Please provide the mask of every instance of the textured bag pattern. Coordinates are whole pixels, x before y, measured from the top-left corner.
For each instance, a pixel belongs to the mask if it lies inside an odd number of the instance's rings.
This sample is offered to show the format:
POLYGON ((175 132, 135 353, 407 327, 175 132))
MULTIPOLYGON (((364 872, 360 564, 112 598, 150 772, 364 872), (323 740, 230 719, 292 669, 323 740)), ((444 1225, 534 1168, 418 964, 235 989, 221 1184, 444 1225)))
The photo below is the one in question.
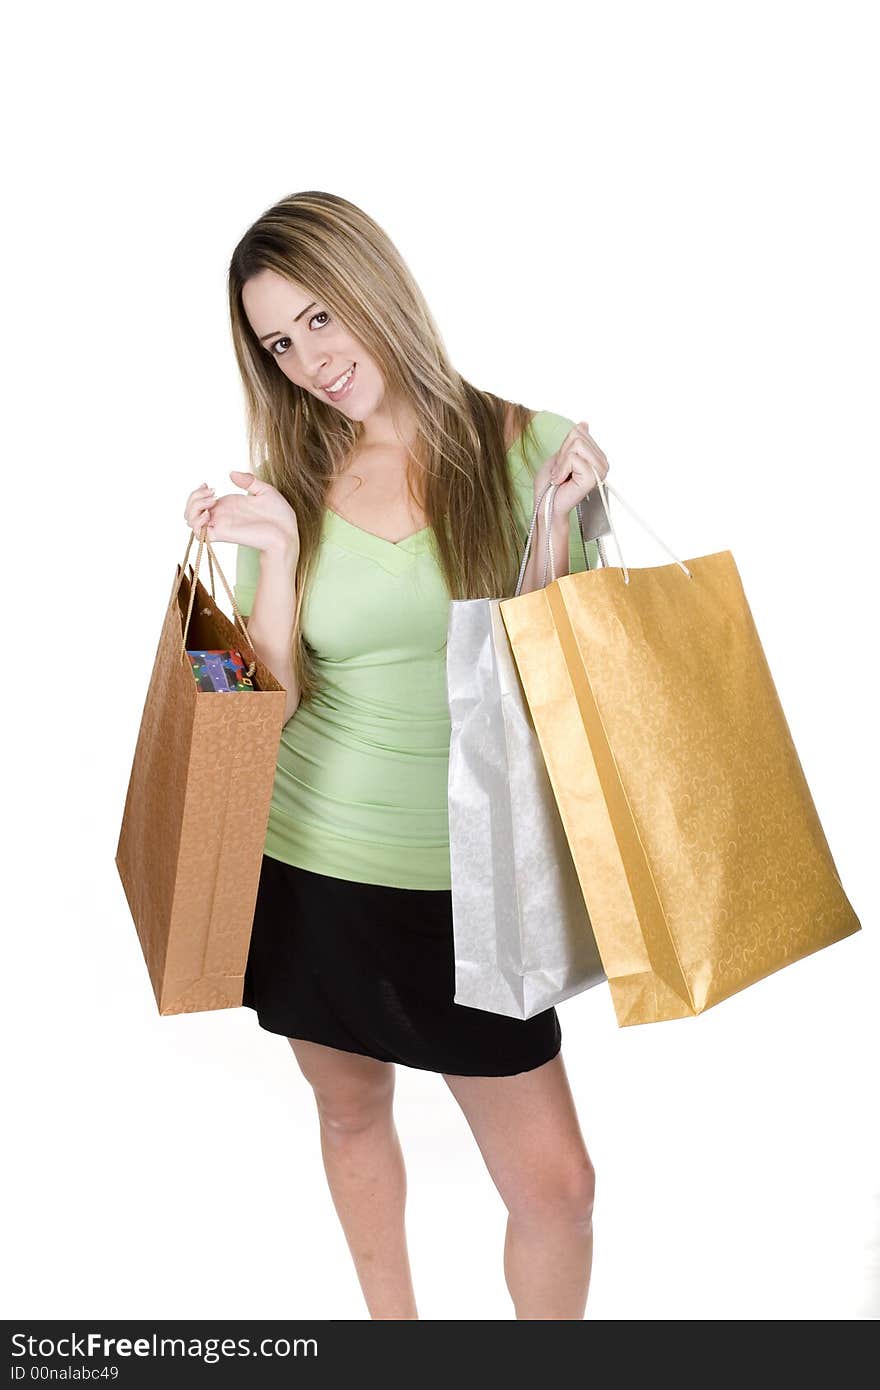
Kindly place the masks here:
MULTIPOLYGON (((256 660, 253 691, 219 693, 199 691, 183 649, 183 631, 192 581, 178 566, 157 650, 135 751, 115 860, 139 937, 160 1014, 231 1008, 240 1004, 287 692, 261 661, 256 660)), ((194 648, 240 647, 241 635, 196 578, 196 595, 187 639, 194 648)))
POLYGON ((499 604, 529 704, 621 1026, 697 1014, 768 975, 861 929, 844 892, 786 721, 730 550, 687 561, 691 579, 676 564, 630 570, 628 585, 617 566, 561 577, 546 587, 499 604))
POLYGON ((476 599, 451 602, 447 646, 447 684, 451 721, 448 791, 452 898, 455 956, 455 1002, 525 1020, 605 979, 580 887, 496 600, 476 599))

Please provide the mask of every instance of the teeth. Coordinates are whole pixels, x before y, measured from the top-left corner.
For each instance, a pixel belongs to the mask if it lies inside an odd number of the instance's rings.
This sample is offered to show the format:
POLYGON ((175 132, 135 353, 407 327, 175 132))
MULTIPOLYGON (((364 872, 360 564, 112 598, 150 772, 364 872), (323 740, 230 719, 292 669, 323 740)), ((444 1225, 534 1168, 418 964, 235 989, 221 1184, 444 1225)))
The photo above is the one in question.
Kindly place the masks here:
POLYGON ((354 369, 352 365, 345 374, 324 389, 335 393, 348 381, 354 369))

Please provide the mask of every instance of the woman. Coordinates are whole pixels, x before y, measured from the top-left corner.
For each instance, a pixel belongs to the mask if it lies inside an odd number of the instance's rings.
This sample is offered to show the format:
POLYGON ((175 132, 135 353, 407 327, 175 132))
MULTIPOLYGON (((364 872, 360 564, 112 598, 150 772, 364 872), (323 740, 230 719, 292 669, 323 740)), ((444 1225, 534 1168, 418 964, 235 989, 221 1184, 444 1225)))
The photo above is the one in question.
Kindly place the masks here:
MULTIPOLYGON (((256 652, 288 692, 244 989, 261 1027, 286 1037, 314 1094, 327 1179, 372 1319, 417 1318, 405 1236, 406 1173, 392 1110, 396 1063, 439 1072, 462 1109, 509 1214, 504 1253, 505 1276, 518 1319, 582 1319, 592 1262, 593 1168, 581 1133, 560 1051, 561 1033, 554 1008, 522 1021, 456 1004, 446 790, 450 731, 444 652, 449 598, 504 597, 513 592, 535 499, 557 481, 552 528, 557 575, 577 566, 575 506, 609 469, 585 425, 505 402, 468 384, 453 368, 425 301, 400 255, 380 227, 354 205, 335 195, 306 191, 284 199, 256 220, 233 252, 228 282, 233 341, 245 393, 253 471, 229 474, 241 492, 217 497, 205 483, 190 494, 184 515, 191 528, 238 547, 236 597, 256 652)), ((542 508, 521 592, 540 586, 546 541, 542 508)))

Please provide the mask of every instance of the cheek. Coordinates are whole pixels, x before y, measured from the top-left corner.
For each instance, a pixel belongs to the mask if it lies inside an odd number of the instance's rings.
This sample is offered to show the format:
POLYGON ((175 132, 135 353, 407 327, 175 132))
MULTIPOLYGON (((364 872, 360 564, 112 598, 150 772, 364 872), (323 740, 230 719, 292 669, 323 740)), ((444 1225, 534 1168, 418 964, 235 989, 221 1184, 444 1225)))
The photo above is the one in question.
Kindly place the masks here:
POLYGON ((338 355, 358 362, 360 369, 372 371, 374 366, 365 348, 356 341, 349 339, 344 343, 340 345, 338 355))
POLYGON ((374 388, 381 385, 382 379, 377 365, 367 356, 362 352, 359 357, 356 348, 352 353, 353 360, 358 362, 358 370, 362 380, 369 383, 370 387, 374 388))

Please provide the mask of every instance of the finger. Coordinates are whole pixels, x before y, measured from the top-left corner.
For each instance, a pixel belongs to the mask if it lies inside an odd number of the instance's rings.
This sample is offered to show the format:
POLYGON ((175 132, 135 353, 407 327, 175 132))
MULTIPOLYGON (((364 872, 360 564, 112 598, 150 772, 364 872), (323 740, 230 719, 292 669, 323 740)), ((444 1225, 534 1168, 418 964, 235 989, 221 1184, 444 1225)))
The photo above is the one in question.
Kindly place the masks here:
POLYGON ((600 481, 604 483, 607 470, 599 464, 592 462, 584 463, 579 459, 573 474, 573 479, 577 485, 590 491, 596 487, 600 481))
POLYGON ((562 447, 560 453, 567 456, 573 453, 578 456, 594 457, 605 460, 604 453, 590 436, 585 434, 579 429, 577 433, 573 431, 562 447))
POLYGON ((607 469, 608 461, 602 450, 592 441, 586 444, 580 439, 573 442, 572 450, 577 457, 584 459, 590 463, 600 464, 607 469))
POLYGON ((228 473, 235 485, 249 492, 253 484, 258 481, 253 474, 245 471, 235 470, 228 473))
POLYGON ((206 483, 191 492, 187 500, 187 505, 191 505, 203 497, 214 494, 214 489, 209 487, 206 483))
POLYGON ((577 473, 579 481, 583 478, 583 481, 591 488, 597 485, 597 481, 604 482, 607 475, 607 469, 596 463, 591 462, 582 470, 578 468, 577 473))
POLYGON ((605 457, 604 453, 589 433, 589 427, 587 422, 582 422, 574 428, 577 430, 576 438, 587 443, 588 446, 596 451, 601 457, 605 457))
POLYGON ((205 499, 201 505, 197 505, 187 510, 186 520, 193 530, 199 525, 204 523, 206 519, 211 520, 213 515, 211 509, 219 499, 205 499))
POLYGON ((584 446, 591 451, 591 453, 604 460, 606 457, 604 452, 592 437, 589 436, 579 435, 574 445, 580 445, 584 446))

